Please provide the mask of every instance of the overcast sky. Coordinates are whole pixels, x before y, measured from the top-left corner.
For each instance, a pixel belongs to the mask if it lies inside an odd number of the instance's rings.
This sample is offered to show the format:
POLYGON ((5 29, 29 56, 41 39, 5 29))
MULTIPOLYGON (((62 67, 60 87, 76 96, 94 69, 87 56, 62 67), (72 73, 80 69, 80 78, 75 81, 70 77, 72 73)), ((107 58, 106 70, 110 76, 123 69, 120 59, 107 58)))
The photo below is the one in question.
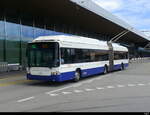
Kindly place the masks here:
POLYGON ((92 0, 95 2, 105 9, 109 11, 113 14, 117 16, 128 23, 129 24, 134 27, 137 28, 137 29, 142 31, 143 30, 150 30, 150 0, 92 0))

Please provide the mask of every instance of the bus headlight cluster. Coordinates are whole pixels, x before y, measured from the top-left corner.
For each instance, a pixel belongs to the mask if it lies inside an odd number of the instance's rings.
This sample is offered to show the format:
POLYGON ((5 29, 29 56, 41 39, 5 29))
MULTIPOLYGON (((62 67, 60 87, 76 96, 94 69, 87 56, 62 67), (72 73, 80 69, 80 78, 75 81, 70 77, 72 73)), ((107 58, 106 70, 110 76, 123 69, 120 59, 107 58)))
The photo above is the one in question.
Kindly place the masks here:
POLYGON ((51 75, 60 75, 60 72, 58 71, 54 72, 51 72, 51 75))

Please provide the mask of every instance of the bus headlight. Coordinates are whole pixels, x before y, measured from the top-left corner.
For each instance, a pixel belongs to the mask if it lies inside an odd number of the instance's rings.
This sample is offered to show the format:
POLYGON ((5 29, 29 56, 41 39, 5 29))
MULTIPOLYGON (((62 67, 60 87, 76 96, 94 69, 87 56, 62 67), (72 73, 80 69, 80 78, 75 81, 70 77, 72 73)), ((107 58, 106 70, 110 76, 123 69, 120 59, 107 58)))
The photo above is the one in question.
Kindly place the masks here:
POLYGON ((58 71, 54 72, 51 72, 51 75, 60 75, 60 72, 58 71))

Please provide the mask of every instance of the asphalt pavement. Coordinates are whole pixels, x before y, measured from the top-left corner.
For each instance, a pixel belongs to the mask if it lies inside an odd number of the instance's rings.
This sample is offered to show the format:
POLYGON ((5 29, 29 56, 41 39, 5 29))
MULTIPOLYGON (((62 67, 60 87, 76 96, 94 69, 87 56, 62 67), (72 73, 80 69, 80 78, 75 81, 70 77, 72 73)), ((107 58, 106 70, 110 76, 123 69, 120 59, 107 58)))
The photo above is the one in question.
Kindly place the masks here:
POLYGON ((69 81, 62 83, 58 83, 38 81, 32 81, 26 80, 25 72, 13 74, 4 75, 8 77, 1 76, 0 83, 0 112, 150 112, 150 60, 143 60, 145 61, 140 61, 132 63, 130 65, 126 70, 122 71, 117 71, 104 75, 91 76, 91 77, 83 79, 76 83, 69 81))

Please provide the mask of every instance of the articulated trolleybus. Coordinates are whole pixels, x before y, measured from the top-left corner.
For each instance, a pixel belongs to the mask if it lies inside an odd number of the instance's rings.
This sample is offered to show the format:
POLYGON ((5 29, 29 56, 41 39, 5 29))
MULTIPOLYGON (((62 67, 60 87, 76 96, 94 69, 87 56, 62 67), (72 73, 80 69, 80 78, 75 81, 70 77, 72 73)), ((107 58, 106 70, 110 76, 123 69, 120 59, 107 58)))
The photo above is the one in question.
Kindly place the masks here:
MULTIPOLYGON (((30 80, 41 80, 48 81, 61 82, 69 80, 79 81, 81 77, 82 78, 85 77, 102 73, 106 73, 109 72, 110 60, 110 53, 109 48, 107 42, 101 41, 100 40, 83 37, 75 36, 59 35, 55 35, 57 36, 48 36, 40 37, 32 41, 33 42, 28 44, 27 53, 28 66, 27 69, 27 79, 30 80)), ((113 62, 113 70, 125 69, 128 65, 129 63, 128 54, 128 50, 127 48, 122 46, 115 43, 112 44, 113 48, 113 53, 114 57, 113 62)))

